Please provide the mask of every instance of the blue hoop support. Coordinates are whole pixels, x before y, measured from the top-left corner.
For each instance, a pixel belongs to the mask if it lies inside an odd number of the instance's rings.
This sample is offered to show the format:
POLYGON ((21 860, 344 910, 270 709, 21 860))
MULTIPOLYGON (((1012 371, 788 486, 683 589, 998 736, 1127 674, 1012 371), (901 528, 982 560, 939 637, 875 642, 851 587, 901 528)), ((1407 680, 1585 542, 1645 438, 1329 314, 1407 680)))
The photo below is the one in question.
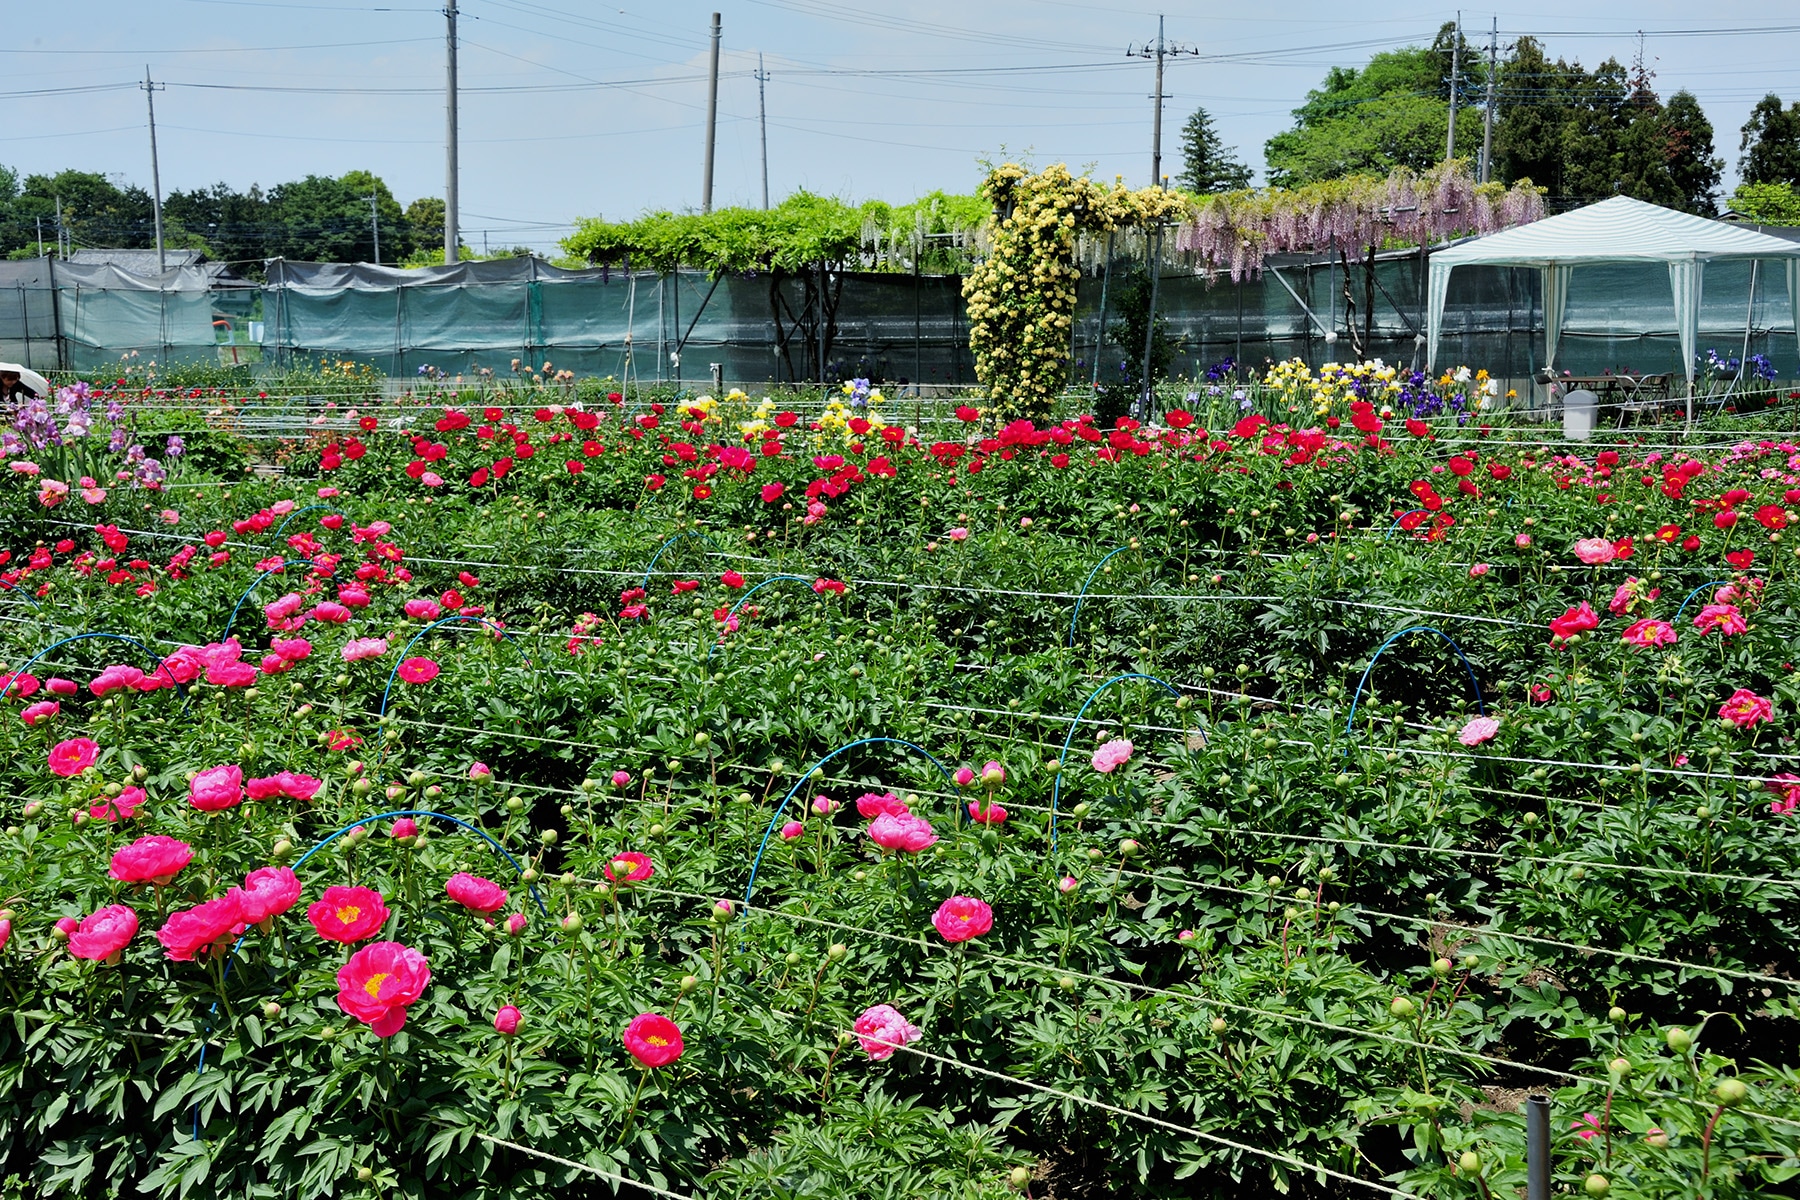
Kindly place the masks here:
POLYGON ((1077 623, 1083 600, 1094 578, 1111 558, 1129 548, 1128 546, 1120 546, 1107 553, 1094 567, 1078 592, 1075 605, 1071 616, 1068 634, 1065 643, 1066 647, 1073 647, 1077 623))
POLYGON ((1429 510, 1421 508, 1415 508, 1399 515, 1389 527, 1384 536, 1384 540, 1391 540, 1392 535, 1395 530, 1406 517, 1420 513, 1427 513, 1429 510))
POLYGON ((300 559, 284 560, 281 568, 260 573, 239 598, 230 615, 224 631, 218 640, 222 642, 229 638, 237 616, 244 602, 251 596, 262 581, 272 574, 283 573, 291 566, 315 566, 312 560, 300 559))
POLYGON ((696 530, 691 530, 678 533, 669 538, 659 547, 646 569, 639 586, 646 589, 657 562, 665 551, 673 544, 683 538, 692 537, 701 539, 716 550, 719 546, 703 533, 696 530))
MULTIPOLYGON (((763 588, 779 582, 788 581, 799 582, 811 585, 817 581, 813 578, 782 574, 773 576, 753 586, 732 606, 723 625, 728 629, 730 620, 749 599, 754 594, 763 588)), ((721 639, 715 639, 708 651, 709 662, 721 643, 721 639)))
POLYGON ((0 580, 0 588, 4 588, 6 592, 13 594, 25 600, 41 612, 45 610, 36 598, 16 584, 0 580))
MULTIPOLYGON (((1057 844, 1057 821, 1061 781, 1067 769, 1069 750, 1085 712, 1100 695, 1115 685, 1130 680, 1139 679, 1154 683, 1170 695, 1180 699, 1180 694, 1176 688, 1158 677, 1136 672, 1118 675, 1107 681, 1094 690, 1081 705, 1065 739, 1059 760, 1063 765, 1054 776, 1050 828, 1051 852, 1054 856, 1057 844)), ((1201 734, 1204 738, 1204 725, 1201 734)))
MULTIPOLYGON (((1446 634, 1434 627, 1420 625, 1408 627, 1389 636, 1376 651, 1361 677, 1353 695, 1345 730, 1346 739, 1352 734, 1356 708, 1363 690, 1380 656, 1389 646, 1402 637, 1415 632, 1428 632, 1436 635, 1455 651, 1465 668, 1481 715, 1485 716, 1485 707, 1472 666, 1458 644, 1446 634)), ((1347 755, 1349 749, 1347 744, 1342 752, 1347 755)))
MULTIPOLYGON (((475 825, 452 816, 429 810, 394 810, 366 817, 344 826, 325 837, 296 861, 293 868, 295 872, 317 853, 352 830, 382 820, 406 817, 421 817, 448 821, 479 836, 521 876, 525 868, 492 836, 475 825)), ((249 935, 247 931, 234 941, 224 967, 224 975, 228 978, 238 950, 249 935)), ((548 911, 535 884, 527 883, 527 887, 542 916, 548 919, 548 911)), ((196 1071, 197 1076, 204 1072, 207 1046, 203 1039, 196 1071)), ((193 1140, 199 1141, 198 1103, 193 1108, 193 1140)), ((209 1016, 217 1013, 217 1005, 216 1001, 209 1009, 209 1016)))
POLYGON ((1686 608, 1693 598, 1701 592, 1713 587, 1726 586, 1734 582, 1728 579, 1721 581, 1712 581, 1699 586, 1691 591, 1684 599, 1673 620, 1672 625, 1679 623, 1686 608))
MULTIPOLYGON (((491 628, 498 633, 503 641, 510 639, 504 628, 497 623, 487 618, 461 614, 454 614, 434 621, 417 632, 401 651, 390 671, 378 713, 378 720, 384 716, 393 683, 400 665, 405 659, 408 651, 424 636, 442 625, 458 622, 475 622, 491 628)), ((377 767, 385 756, 386 744, 384 739, 376 758, 377 767)), ((525 658, 527 665, 531 665, 531 659, 525 658)))
MULTIPOLYGON (((952 789, 956 787, 954 777, 941 761, 917 744, 903 739, 879 736, 848 743, 833 750, 803 771, 776 809, 754 860, 744 895, 744 904, 748 906, 763 855, 778 826, 787 804, 810 778, 812 773, 837 756, 850 750, 866 745, 878 743, 889 743, 903 746, 924 756, 938 769, 952 789)), ((956 814, 961 815, 960 799, 956 814)))
POLYGON ((326 504, 320 503, 306 506, 289 513, 276 528, 273 537, 279 539, 287 526, 293 519, 305 513, 321 509, 327 509, 341 516, 346 514, 326 504))
POLYGON ((163 671, 184 699, 188 694, 187 690, 154 652, 138 640, 127 635, 100 631, 83 633, 62 639, 41 650, 12 674, 21 674, 27 672, 31 666, 58 647, 75 642, 89 639, 100 638, 122 641, 135 647, 143 653, 153 665, 151 672, 163 671))

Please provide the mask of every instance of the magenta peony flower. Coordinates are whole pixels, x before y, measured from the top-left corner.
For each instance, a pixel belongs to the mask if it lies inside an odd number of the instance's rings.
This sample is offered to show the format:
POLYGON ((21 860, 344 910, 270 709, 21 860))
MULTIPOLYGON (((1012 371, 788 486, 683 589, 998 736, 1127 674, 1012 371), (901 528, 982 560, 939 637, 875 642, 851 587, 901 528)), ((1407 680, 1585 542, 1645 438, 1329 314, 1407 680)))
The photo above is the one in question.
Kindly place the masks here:
POLYGON ((508 899, 508 893, 492 881, 460 871, 447 881, 445 889, 449 897, 473 912, 489 914, 505 906, 508 899))
POLYGON ((892 792, 878 794, 873 792, 864 794, 856 800, 856 808, 860 816, 868 820, 872 820, 881 815, 886 814, 898 816, 910 815, 909 807, 892 792))
POLYGON ((149 835, 117 850, 111 858, 110 876, 117 881, 132 883, 152 883, 159 886, 168 884, 193 858, 191 845, 177 839, 162 835, 149 835))
POLYGON ((328 940, 351 944, 374 936, 386 921, 389 913, 380 893, 365 887, 334 886, 326 889, 320 900, 307 907, 307 916, 320 936, 328 940))
POLYGON ((521 1009, 509 1004, 502 1007, 497 1011, 494 1020, 494 1027, 499 1034, 509 1038, 515 1035, 521 1023, 522 1017, 521 1009))
POLYGON ((48 754, 48 765, 53 773, 62 777, 71 777, 79 775, 97 761, 100 748, 92 739, 81 737, 65 740, 52 747, 48 754))
POLYGON ((430 658, 415 656, 401 661, 397 669, 397 674, 402 681, 411 684, 428 683, 440 673, 439 664, 430 658))
POLYGON ((993 915, 990 906, 979 899, 957 895, 945 900, 933 915, 932 924, 947 942, 961 943, 990 932, 993 925, 993 915))
POLYGON ((928 820, 905 813, 900 814, 882 813, 873 820, 868 829, 868 836, 885 850, 895 850, 916 853, 934 844, 938 838, 928 820))
POLYGON ((175 961, 191 961, 199 954, 241 932, 245 927, 241 904, 241 892, 233 889, 225 895, 202 903, 189 909, 172 913, 156 935, 168 958, 175 961))
POLYGON ((1632 625, 1621 634, 1621 640, 1629 644, 1643 648, 1652 648, 1675 643, 1677 639, 1676 631, 1670 624, 1656 618, 1643 618, 1632 625))
POLYGON ((998 803, 991 802, 971 801, 967 807, 970 818, 977 823, 999 825, 1007 821, 1009 817, 1008 811, 998 803))
POLYGON ((863 1050, 873 1061, 883 1061, 891 1057, 897 1048, 916 1042, 922 1038, 922 1031, 908 1022, 898 1011, 888 1004, 879 1004, 866 1009, 854 1022, 853 1029, 863 1050))
POLYGON ((1729 603, 1714 603, 1705 606, 1692 622, 1701 635, 1716 631, 1723 637, 1736 635, 1747 631, 1748 625, 1737 606, 1729 603))
POLYGON ((234 764, 223 764, 198 773, 190 782, 190 802, 194 808, 208 812, 222 811, 239 803, 244 797, 242 768, 234 764))
POLYGON ((616 855, 603 865, 603 872, 609 882, 631 884, 641 882, 654 876, 654 868, 650 859, 640 852, 628 851, 616 855))
POLYGON ((1769 699, 1761 697, 1746 689, 1738 688, 1719 710, 1721 720, 1741 728, 1748 728, 1760 723, 1772 721, 1772 705, 1769 699))
POLYGON ((38 723, 48 720, 60 713, 60 701, 39 701, 25 707, 21 712, 21 720, 28 726, 35 727, 38 723))
POLYGON ((117 961, 117 957, 139 929, 139 921, 135 911, 126 905, 116 904, 101 909, 83 919, 78 927, 69 937, 68 946, 73 957, 94 961, 117 961))
POLYGON ((376 1037, 391 1037, 404 1027, 408 1006, 421 997, 431 978, 428 961, 420 952, 396 942, 385 941, 372 944, 356 952, 338 972, 338 1004, 345 1013, 369 1025, 376 1037))
POLYGON ((624 1045, 644 1068, 657 1068, 676 1061, 682 1054, 684 1047, 680 1028, 671 1020, 658 1014, 644 1013, 632 1019, 623 1035, 624 1045))
POLYGON ((258 924, 285 913, 297 903, 301 894, 301 886, 294 871, 286 867, 271 866, 257 869, 249 873, 239 894, 241 910, 245 924, 258 924))
POLYGON ((797 820, 791 820, 784 823, 779 832, 782 839, 791 841, 798 838, 804 834, 805 830, 803 823, 797 820))

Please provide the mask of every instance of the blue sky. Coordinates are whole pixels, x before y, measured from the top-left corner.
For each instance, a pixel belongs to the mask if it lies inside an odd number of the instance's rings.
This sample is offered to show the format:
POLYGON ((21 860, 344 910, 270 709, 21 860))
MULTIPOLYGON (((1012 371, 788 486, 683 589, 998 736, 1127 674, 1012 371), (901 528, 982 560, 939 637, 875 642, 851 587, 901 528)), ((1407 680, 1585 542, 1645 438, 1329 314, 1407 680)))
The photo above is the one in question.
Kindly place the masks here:
MULTIPOLYGON (((610 0, 463 0, 462 47, 462 223, 468 244, 553 246, 576 216, 697 206, 700 200, 708 24, 715 7, 724 15, 716 205, 760 202, 756 68, 759 50, 767 69, 770 190, 776 199, 799 186, 852 199, 908 200, 934 189, 971 191, 982 158, 1019 155, 1149 182, 1152 66, 1125 53, 1156 36, 1157 9, 1059 0, 895 0, 875 5, 816 0, 610 0)), ((169 87, 156 95, 163 189, 260 184, 363 167, 382 175, 401 201, 443 193, 444 16, 429 1, 64 0, 53 6, 13 6, 0 56, 0 162, 28 174, 75 166, 149 184, 143 71, 169 87)), ((1425 42, 1456 10, 1291 0, 1256 5, 1168 4, 1169 39, 1199 52, 1169 62, 1164 170, 1179 169, 1176 129, 1196 104, 1210 109, 1227 141, 1260 169, 1262 145, 1331 65, 1359 65, 1377 48, 1425 42)), ((1755 100, 1769 91, 1800 99, 1800 21, 1770 4, 1598 0, 1558 10, 1537 0, 1530 8, 1462 11, 1471 41, 1497 16, 1503 42, 1525 32, 1541 38, 1550 54, 1593 64, 1611 55, 1629 62, 1641 31, 1659 91, 1693 90, 1711 119, 1733 183, 1739 128, 1755 100)))

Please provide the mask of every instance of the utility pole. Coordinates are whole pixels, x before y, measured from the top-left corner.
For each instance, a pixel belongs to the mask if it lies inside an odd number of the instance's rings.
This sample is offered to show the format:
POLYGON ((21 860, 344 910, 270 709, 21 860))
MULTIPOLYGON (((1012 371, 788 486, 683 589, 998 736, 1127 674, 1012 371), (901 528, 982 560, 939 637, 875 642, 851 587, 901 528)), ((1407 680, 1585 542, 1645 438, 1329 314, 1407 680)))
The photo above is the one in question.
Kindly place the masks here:
POLYGON ((761 139, 762 191, 762 206, 765 211, 770 208, 768 181, 767 139, 766 128, 766 83, 769 77, 763 68, 763 55, 759 52, 756 76, 759 86, 759 122, 761 139))
POLYGON ((447 65, 446 88, 447 95, 445 215, 444 222, 444 252, 446 265, 459 262, 458 139, 457 24, 457 0, 447 0, 444 12, 447 19, 447 65))
POLYGON ((374 250, 373 255, 375 265, 379 266, 381 262, 379 247, 379 217, 377 203, 377 194, 372 193, 368 198, 371 208, 371 219, 374 250))
POLYGON ((1449 105, 1446 162, 1454 160, 1455 131, 1460 84, 1460 45, 1462 38, 1460 24, 1460 11, 1458 11, 1453 39, 1449 105))
POLYGON ((1497 42, 1497 16, 1491 19, 1490 40, 1488 56, 1488 71, 1484 125, 1483 143, 1480 164, 1479 180, 1483 183, 1489 182, 1491 169, 1491 150, 1495 105, 1497 42))
POLYGON ((159 167, 155 131, 153 94, 161 85, 152 84, 148 65, 146 65, 146 73, 142 88, 146 93, 148 108, 150 144, 152 160, 153 184, 153 208, 155 241, 159 273, 166 271, 166 267, 160 187, 159 167))
POLYGON ((56 195, 55 200, 55 216, 58 256, 66 262, 69 256, 69 252, 65 245, 65 228, 63 222, 60 195, 56 195))
POLYGON ((702 203, 702 213, 712 212, 720 47, 721 37, 721 16, 716 11, 712 14, 709 80, 702 203))
POLYGON ((1168 96, 1163 89, 1165 57, 1184 54, 1198 55, 1198 50, 1179 46, 1164 40, 1164 17, 1159 14, 1159 32, 1155 43, 1136 48, 1127 47, 1127 55, 1154 60, 1156 64, 1153 125, 1152 186, 1161 186, 1163 179, 1161 168, 1161 142, 1163 107, 1168 96))

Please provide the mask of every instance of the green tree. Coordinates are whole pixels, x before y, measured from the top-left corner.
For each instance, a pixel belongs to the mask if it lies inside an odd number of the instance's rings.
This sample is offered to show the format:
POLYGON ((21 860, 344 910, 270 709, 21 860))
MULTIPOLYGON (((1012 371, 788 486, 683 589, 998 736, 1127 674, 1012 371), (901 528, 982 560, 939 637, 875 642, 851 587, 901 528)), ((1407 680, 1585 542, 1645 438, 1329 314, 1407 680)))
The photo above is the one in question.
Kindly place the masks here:
POLYGON ((1183 125, 1181 143, 1184 166, 1177 185, 1188 191, 1202 194, 1241 190, 1250 187, 1251 169, 1237 158, 1235 149, 1224 147, 1212 119, 1204 108, 1197 108, 1183 125))
POLYGON ((1731 197, 1730 208, 1747 220, 1758 224, 1792 226, 1800 225, 1800 189, 1789 183, 1764 183, 1742 182, 1731 197))
POLYGON ((1756 104, 1749 119, 1741 128, 1739 171, 1744 181, 1752 183, 1783 183, 1800 186, 1800 101, 1792 102, 1784 109, 1779 95, 1769 94, 1756 104))
MULTIPOLYGON (((1353 173, 1386 173, 1397 167, 1421 170, 1442 161, 1446 146, 1450 105, 1450 57, 1458 36, 1453 24, 1444 25, 1431 47, 1409 47, 1375 54, 1364 68, 1333 67, 1294 113, 1295 127, 1276 135, 1264 146, 1270 184, 1291 187, 1353 173)), ((1486 63, 1462 41, 1458 95, 1465 100, 1480 96, 1485 88, 1486 63)), ((1459 154, 1479 145, 1479 123, 1469 120, 1473 107, 1459 106, 1459 135, 1473 128, 1476 141, 1457 140, 1459 154)))
POLYGON ((414 256, 436 247, 441 259, 443 247, 446 210, 445 200, 438 197, 419 197, 407 206, 404 215, 413 243, 412 252, 414 256))
POLYGON ((1676 205, 1686 211, 1710 217, 1718 216, 1717 194, 1721 186, 1724 160, 1715 154, 1713 129, 1695 97, 1683 89, 1671 96, 1662 114, 1664 148, 1669 172, 1681 201, 1676 205))

